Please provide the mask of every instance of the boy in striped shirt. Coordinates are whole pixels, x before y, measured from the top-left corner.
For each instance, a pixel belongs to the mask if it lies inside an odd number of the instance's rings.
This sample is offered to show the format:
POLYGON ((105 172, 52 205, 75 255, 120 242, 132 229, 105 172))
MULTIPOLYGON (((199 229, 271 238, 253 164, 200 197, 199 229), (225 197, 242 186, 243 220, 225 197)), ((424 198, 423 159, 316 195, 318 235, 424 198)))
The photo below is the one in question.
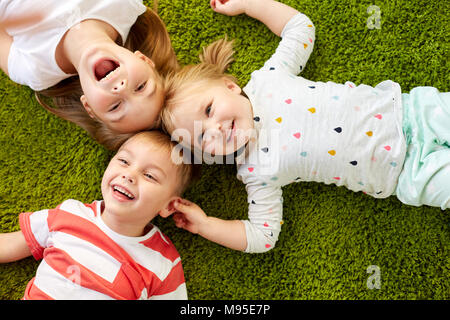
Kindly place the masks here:
POLYGON ((168 217, 174 212, 173 203, 178 200, 192 178, 193 167, 181 161, 178 165, 174 156, 182 156, 168 136, 156 131, 137 133, 124 143, 110 162, 104 173, 101 185, 103 200, 87 204, 74 200, 67 200, 54 209, 23 213, 19 217, 21 231, 10 233, 0 234, 0 263, 12 262, 32 255, 37 259, 42 259, 35 276, 28 284, 23 299, 187 299, 185 280, 179 254, 170 240, 155 226, 149 223, 156 216, 168 217))

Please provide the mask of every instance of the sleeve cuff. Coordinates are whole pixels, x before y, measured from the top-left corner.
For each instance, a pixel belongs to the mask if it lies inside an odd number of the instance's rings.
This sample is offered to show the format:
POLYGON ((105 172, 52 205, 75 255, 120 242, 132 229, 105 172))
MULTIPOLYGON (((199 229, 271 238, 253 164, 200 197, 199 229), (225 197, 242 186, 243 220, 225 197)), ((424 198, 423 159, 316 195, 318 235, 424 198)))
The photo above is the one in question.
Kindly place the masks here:
POLYGON ((23 234, 33 256, 36 260, 39 260, 43 258, 43 254, 44 248, 41 247, 35 238, 32 231, 30 221, 30 216, 33 212, 24 212, 26 213, 21 213, 19 216, 19 222, 21 230, 23 234))

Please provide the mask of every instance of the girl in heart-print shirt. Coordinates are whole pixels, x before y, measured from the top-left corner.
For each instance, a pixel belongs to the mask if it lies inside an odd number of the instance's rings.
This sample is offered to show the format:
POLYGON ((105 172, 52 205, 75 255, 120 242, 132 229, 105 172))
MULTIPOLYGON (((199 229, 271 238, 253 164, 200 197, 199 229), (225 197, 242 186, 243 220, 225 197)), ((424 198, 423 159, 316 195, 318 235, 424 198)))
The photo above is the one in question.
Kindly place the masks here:
POLYGON ((236 159, 238 170, 237 177, 246 185, 249 207, 249 219, 228 221, 207 216, 197 205, 186 201, 178 206, 177 225, 227 247, 248 252, 263 252, 271 249, 277 240, 282 224, 282 187, 293 182, 312 181, 343 186, 356 192, 361 191, 376 198, 385 198, 395 194, 405 204, 439 206, 443 209, 450 207, 450 134, 446 126, 450 121, 450 95, 431 87, 416 87, 408 94, 402 94, 399 84, 389 80, 380 83, 374 87, 362 84, 311 81, 296 75, 303 70, 314 46, 315 27, 308 17, 285 5, 271 0, 250 2, 244 11, 240 0, 224 2, 211 1, 215 11, 231 15, 245 13, 263 22, 282 39, 275 52, 262 68, 252 73, 250 82, 241 90, 233 77, 224 73, 231 61, 233 52, 231 43, 225 40, 216 41, 203 51, 200 64, 186 67, 166 80, 167 98, 162 117, 165 129, 175 138, 208 155, 217 156, 238 153, 236 159))

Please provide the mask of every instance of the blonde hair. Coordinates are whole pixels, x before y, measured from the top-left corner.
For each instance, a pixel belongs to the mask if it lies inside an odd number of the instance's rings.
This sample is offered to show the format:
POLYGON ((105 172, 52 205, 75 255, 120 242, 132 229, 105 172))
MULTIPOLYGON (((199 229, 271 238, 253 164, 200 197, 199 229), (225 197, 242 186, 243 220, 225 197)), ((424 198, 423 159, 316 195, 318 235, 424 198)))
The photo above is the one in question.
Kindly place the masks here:
POLYGON ((144 131, 134 134, 124 142, 121 145, 119 149, 127 144, 128 141, 135 140, 145 140, 156 146, 158 148, 163 152, 171 156, 173 152, 179 151, 177 155, 183 158, 189 157, 188 161, 182 161, 179 163, 172 162, 176 169, 175 173, 178 179, 177 188, 175 191, 177 195, 182 195, 184 191, 188 188, 190 184, 199 178, 200 172, 200 166, 192 164, 190 160, 190 153, 185 154, 185 149, 175 149, 179 145, 166 134, 158 130, 151 130, 149 131, 144 131))
POLYGON ((225 73, 229 66, 233 60, 233 41, 229 41, 225 38, 216 41, 203 48, 202 53, 199 55, 200 63, 195 65, 188 65, 183 67, 179 70, 168 74, 165 79, 164 84, 164 90, 166 93, 165 105, 160 114, 161 126, 164 131, 171 134, 175 128, 173 124, 174 120, 173 113, 179 103, 191 95, 199 92, 206 87, 211 86, 212 83, 217 83, 225 78, 237 83, 237 81, 232 75, 225 73))
MULTIPOLYGON (((38 101, 45 109, 58 116, 74 123, 86 130, 92 137, 107 148, 112 150, 116 150, 120 144, 133 135, 133 133, 120 134, 111 129, 101 122, 90 117, 81 103, 80 98, 83 94, 78 75, 64 80, 50 88, 39 92, 35 92, 35 96, 38 101), (54 107, 50 106, 44 101, 44 97, 50 98, 54 107)), ((130 30, 128 38, 123 46, 133 52, 137 50, 152 59, 159 74, 163 76, 174 70, 178 69, 179 65, 168 34, 165 24, 157 14, 157 1, 154 1, 154 10, 147 8, 146 12, 139 16, 130 30)), ((160 120, 155 122, 155 127, 159 126, 160 120)))

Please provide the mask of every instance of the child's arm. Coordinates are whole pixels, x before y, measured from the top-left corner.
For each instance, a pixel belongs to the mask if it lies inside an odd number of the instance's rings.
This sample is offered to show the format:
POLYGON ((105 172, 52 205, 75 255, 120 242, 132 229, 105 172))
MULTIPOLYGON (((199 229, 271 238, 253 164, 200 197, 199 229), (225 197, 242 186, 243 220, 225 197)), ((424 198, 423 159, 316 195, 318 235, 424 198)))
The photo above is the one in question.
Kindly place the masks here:
POLYGON ((251 17, 260 21, 266 25, 272 32, 278 36, 280 36, 283 29, 286 24, 295 14, 299 13, 297 10, 282 3, 272 0, 210 0, 210 5, 215 12, 221 13, 227 15, 232 16, 244 13, 251 17))
POLYGON ((245 227, 241 220, 224 220, 213 217, 208 217, 199 206, 189 201, 183 200, 183 203, 175 202, 175 209, 179 212, 173 215, 177 226, 178 227, 185 229, 195 234, 199 234, 206 239, 235 250, 244 251, 247 246, 245 227))
POLYGON ((12 42, 13 41, 11 36, 10 35, 6 33, 5 29, 0 24, 0 66, 1 70, 5 72, 8 76, 8 58, 10 49, 12 42))
POLYGON ((27 244, 24 236, 21 230, 16 232, 8 233, 4 233, 0 234, 0 263, 6 263, 11 262, 25 258, 31 255, 31 252, 27 244))

